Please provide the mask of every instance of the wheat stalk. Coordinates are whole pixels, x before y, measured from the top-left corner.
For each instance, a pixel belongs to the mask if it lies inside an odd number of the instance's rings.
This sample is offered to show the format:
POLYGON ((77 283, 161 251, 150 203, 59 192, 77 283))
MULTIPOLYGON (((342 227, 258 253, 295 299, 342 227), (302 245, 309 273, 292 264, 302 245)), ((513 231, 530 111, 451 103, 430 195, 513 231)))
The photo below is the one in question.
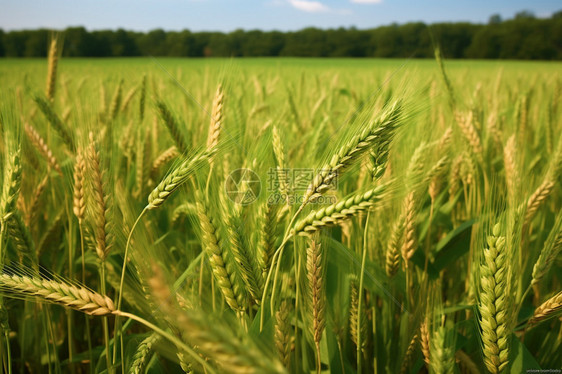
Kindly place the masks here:
POLYGON ((77 218, 80 224, 82 224, 84 217, 86 205, 84 187, 84 177, 86 169, 86 164, 81 150, 78 150, 78 152, 75 163, 74 172, 74 182, 73 205, 73 211, 77 218))
POLYGON ((58 44, 60 39, 56 36, 52 36, 48 52, 48 66, 46 88, 46 96, 48 100, 52 102, 54 99, 56 87, 57 67, 58 65, 59 51, 58 44))
POLYGON ((561 291, 546 301, 538 307, 535 310, 532 317, 529 320, 528 325, 531 326, 539 322, 554 316, 558 314, 562 311, 562 291, 561 291))
POLYGON ((401 254, 404 261, 405 268, 408 268, 408 264, 414 253, 416 248, 415 217, 415 193, 411 191, 406 197, 404 204, 404 209, 403 213, 404 221, 404 231, 402 245, 401 250, 401 254))
POLYGON ((144 117, 145 106, 146 96, 146 83, 147 79, 146 75, 143 75, 141 86, 141 90, 139 102, 139 114, 141 122, 143 121, 144 117))
POLYGON ((169 196, 179 187, 188 180, 191 175, 209 159, 216 151, 216 148, 195 154, 191 157, 184 158, 181 162, 174 166, 168 174, 149 195, 147 209, 154 209, 162 205, 169 196))
POLYGON ((277 213, 278 211, 276 205, 270 204, 266 202, 261 208, 259 215, 259 228, 258 235, 259 235, 257 251, 258 257, 258 263, 262 273, 262 280, 265 281, 270 268, 273 255, 274 255, 277 230, 277 213))
POLYGON ((60 166, 58 162, 50 149, 43 139, 35 129, 30 125, 26 123, 24 127, 27 135, 30 140, 35 147, 38 151, 47 161, 50 167, 52 167, 62 177, 62 171, 60 166))
POLYGON ((113 121, 116 117, 119 111, 121 105, 123 80, 120 80, 118 84, 112 99, 109 110, 110 118, 113 121))
POLYGON ((69 131, 66 126, 58 116, 51 105, 51 103, 39 96, 35 96, 34 100, 42 113, 43 113, 45 117, 64 142, 71 150, 75 150, 75 143, 69 131))
POLYGON ((556 259, 562 250, 562 214, 559 215, 553 227, 533 268, 531 285, 536 285, 548 272, 554 263, 556 259))
POLYGON ((398 123, 401 110, 400 103, 395 103, 390 106, 374 121, 368 125, 358 134, 341 146, 326 165, 323 166, 308 187, 306 192, 303 197, 303 206, 311 200, 319 196, 329 189, 336 177, 353 164, 366 152, 372 148, 376 148, 388 142, 393 136, 398 123))
POLYGON ((262 274, 254 260, 255 256, 251 251, 249 246, 246 242, 242 232, 243 222, 240 216, 241 212, 239 209, 229 209, 230 205, 226 200, 225 194, 221 194, 221 205, 223 209, 222 213, 227 236, 229 240, 229 247, 243 281, 255 303, 259 305, 261 300, 263 284, 262 274))
POLYGON ((3 174, 2 194, 0 197, 0 222, 3 222, 8 214, 15 210, 20 191, 22 170, 21 157, 21 148, 18 146, 15 150, 11 150, 9 155, 5 156, 3 174))
POLYGON ((121 112, 125 112, 129 105, 132 100, 133 96, 136 94, 138 86, 135 86, 128 91, 123 100, 123 102, 121 106, 121 112))
POLYGON ((12 240, 17 252, 21 264, 24 258, 36 259, 35 247, 28 228, 25 223, 18 210, 15 210, 10 216, 7 223, 8 233, 11 240, 12 240))
POLYGON ((431 341, 430 350, 431 348, 431 367, 436 374, 453 374, 455 362, 454 357, 454 348, 450 346, 450 345, 446 338, 447 332, 446 328, 443 326, 439 326, 434 332, 431 341))
POLYGON ((303 235, 311 234, 320 230, 325 227, 337 224, 373 207, 377 201, 381 200, 387 187, 386 185, 381 185, 362 193, 357 194, 337 203, 310 213, 307 217, 296 222, 293 228, 294 234, 303 235))
POLYGON ((504 161, 507 186, 509 195, 512 201, 515 199, 515 194, 518 190, 521 182, 520 181, 519 168, 517 160, 517 155, 516 138, 513 134, 508 140, 504 148, 504 161))
POLYGON ((473 121, 473 114, 471 110, 465 116, 460 113, 455 113, 456 121, 460 129, 467 141, 473 154, 478 162, 482 165, 483 159, 483 150, 481 141, 478 133, 474 126, 473 121))
POLYGON ((37 186, 30 203, 28 208, 26 217, 28 226, 32 226, 35 222, 37 215, 41 213, 39 206, 43 192, 44 192, 49 181, 49 175, 45 175, 45 176, 37 186))
MULTIPOLYGON (((153 265, 153 276, 150 281, 153 292, 168 322, 176 328, 192 346, 197 347, 197 351, 217 363, 223 372, 228 372, 237 374, 268 373, 286 373, 281 363, 259 351, 251 340, 243 341, 236 337, 229 328, 215 321, 211 321, 201 310, 180 310, 172 304, 171 293, 168 286, 163 283, 161 270, 153 265)), ((208 368, 208 363, 192 350, 187 351, 204 366, 208 368)))
POLYGON ((350 304, 349 319, 350 339, 357 348, 358 342, 358 337, 361 336, 361 345, 360 349, 365 355, 368 341, 368 324, 364 305, 359 311, 359 301, 360 293, 358 281, 355 277, 352 278, 350 288, 350 304))
POLYGON ((291 325, 289 321, 289 317, 290 309, 288 300, 283 300, 278 310, 275 314, 275 327, 274 338, 276 347, 281 361, 286 368, 290 368, 291 352, 291 325))
POLYGON ((543 182, 534 192, 529 198, 527 202, 527 206, 525 215, 523 223, 523 231, 526 232, 530 225, 537 212, 540 207, 552 192, 555 186, 555 182, 549 178, 546 178, 543 182))
POLYGON ((318 373, 321 373, 320 343, 326 323, 326 317, 325 315, 326 305, 324 283, 324 278, 323 253, 321 245, 312 240, 307 250, 307 261, 308 297, 312 319, 311 332, 316 348, 318 373))
POLYGON ((188 148, 184 137, 176 120, 167 106, 164 102, 158 101, 156 104, 160 115, 178 149, 182 153, 187 152, 188 148))
POLYGON ((273 140, 273 147, 274 153, 277 163, 276 169, 279 186, 279 191, 284 198, 288 201, 289 195, 289 190, 288 179, 286 174, 285 165, 285 153, 283 143, 279 134, 279 132, 276 126, 273 126, 272 132, 273 140))
POLYGON ((221 84, 219 84, 216 91, 215 96, 213 100, 213 104, 211 114, 210 123, 207 142, 207 149, 211 149, 216 147, 218 145, 220 137, 223 124, 223 115, 224 95, 221 84))
POLYGON ((108 201, 104 189, 103 174, 101 169, 99 153, 96 149, 92 134, 90 134, 90 144, 88 148, 88 155, 89 171, 91 175, 92 202, 91 206, 92 210, 92 220, 94 228, 95 246, 96 253, 101 260, 105 261, 110 249, 108 237, 109 220, 106 218, 109 212, 108 205, 108 201))
POLYGON ((140 374, 144 373, 146 365, 147 365, 153 351, 153 346, 157 343, 160 338, 160 335, 153 333, 149 335, 139 343, 138 347, 133 356, 129 371, 130 374, 140 374))
POLYGON ((507 253, 505 245, 505 237, 500 236, 500 224, 495 224, 491 235, 487 237, 488 248, 484 252, 484 260, 481 266, 481 288, 479 308, 480 314, 480 323, 483 346, 484 361, 489 371, 494 374, 502 372, 508 365, 509 345, 508 347, 509 321, 510 321, 508 299, 508 284, 507 253))
POLYGON ((385 268, 386 272, 389 277, 392 277, 398 272, 401 253, 400 251, 402 235, 404 227, 404 220, 400 217, 393 226, 387 246, 385 268))
POLYGON ((172 146, 164 151, 153 161, 150 174, 151 178, 153 178, 157 175, 159 170, 165 165, 172 160, 179 156, 178 150, 176 146, 172 146))
POLYGON ((420 324, 420 343, 424 361, 427 366, 429 367, 431 363, 430 339, 429 330, 429 321, 427 318, 420 324))
POLYGON ((58 280, 50 280, 22 275, 18 275, 0 274, 0 287, 6 292, 32 296, 43 302, 53 303, 91 315, 98 316, 106 316, 115 312, 115 308, 112 300, 108 297, 84 288, 77 286, 58 280))
POLYGON ((229 306, 235 311, 239 311, 243 307, 240 303, 240 295, 235 293, 233 285, 233 281, 234 274, 227 269, 226 264, 225 252, 219 240, 217 229, 207 211, 206 207, 203 203, 204 199, 199 192, 196 197, 197 201, 196 204, 199 221, 201 229, 202 241, 204 245, 204 250, 207 255, 212 272, 216 280, 220 290, 229 306))
POLYGON ((479 368, 476 364, 471 358, 471 357, 462 350, 458 350, 455 354, 455 358, 462 370, 461 371, 462 373, 473 374, 480 374, 480 372, 479 368))
POLYGON ((407 373, 409 367, 410 367, 414 352, 415 352, 416 344, 419 338, 417 333, 415 333, 410 342, 405 353, 404 358, 402 362, 401 369, 401 374, 403 374, 407 373))

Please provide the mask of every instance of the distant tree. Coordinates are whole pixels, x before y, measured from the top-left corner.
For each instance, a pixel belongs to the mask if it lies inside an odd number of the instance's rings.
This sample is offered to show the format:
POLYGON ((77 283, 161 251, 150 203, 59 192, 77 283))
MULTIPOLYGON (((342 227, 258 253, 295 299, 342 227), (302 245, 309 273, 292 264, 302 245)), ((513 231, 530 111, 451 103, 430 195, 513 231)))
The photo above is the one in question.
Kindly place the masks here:
POLYGON ((81 56, 88 57, 92 57, 100 55, 94 34, 89 32, 83 27, 77 27, 73 28, 67 28, 64 33, 64 43, 63 54, 64 56, 75 57, 81 56))
POLYGON ((127 57, 132 56, 136 56, 140 55, 140 52, 131 32, 128 32, 122 29, 118 29, 112 36, 111 50, 112 56, 123 56, 127 57))
POLYGON ((1 28, 0 31, 0 57, 4 57, 5 56, 4 41, 4 32, 1 28))
POLYGON ((536 18, 535 14, 532 12, 528 10, 524 10, 515 14, 515 19, 532 19, 536 18))
MULTIPOLYGON (((556 12, 549 18, 537 18, 530 11, 521 11, 512 19, 504 20, 497 14, 491 16, 487 24, 453 23, 439 23, 428 25, 421 23, 393 24, 366 30, 359 30, 353 27, 322 30, 313 27, 291 32, 249 30, 236 30, 229 33, 217 32, 165 31, 161 29, 152 30, 146 33, 127 31, 122 29, 114 30, 87 31, 84 27, 69 27, 64 33, 64 56, 106 57, 111 56, 137 56, 141 55, 191 57, 271 56, 336 57, 400 57, 433 58, 434 43, 439 45, 447 58, 558 59, 562 59, 562 11, 556 12)), ((50 31, 42 29, 4 32, 0 31, 0 56, 13 57, 37 57, 46 55, 50 31)))
POLYGON ((493 14, 493 15, 489 17, 488 24, 492 25, 496 24, 500 24, 502 21, 501 15, 497 14, 493 14))
POLYGON ((147 56, 151 55, 156 56, 164 56, 168 54, 167 34, 164 30, 160 29, 155 29, 157 30, 152 30, 145 34, 143 34, 137 39, 137 43, 140 54, 147 56))

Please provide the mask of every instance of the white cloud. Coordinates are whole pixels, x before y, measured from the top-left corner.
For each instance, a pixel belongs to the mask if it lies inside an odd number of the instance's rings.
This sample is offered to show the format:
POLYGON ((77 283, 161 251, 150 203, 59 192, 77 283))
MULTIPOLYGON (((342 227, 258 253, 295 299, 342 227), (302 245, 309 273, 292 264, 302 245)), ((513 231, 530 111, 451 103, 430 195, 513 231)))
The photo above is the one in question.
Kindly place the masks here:
POLYGON ((326 12, 330 11, 330 8, 317 1, 297 0, 288 0, 288 1, 294 8, 307 12, 313 13, 326 12))
POLYGON ((383 0, 349 0, 353 3, 362 4, 379 4, 383 2, 383 0))

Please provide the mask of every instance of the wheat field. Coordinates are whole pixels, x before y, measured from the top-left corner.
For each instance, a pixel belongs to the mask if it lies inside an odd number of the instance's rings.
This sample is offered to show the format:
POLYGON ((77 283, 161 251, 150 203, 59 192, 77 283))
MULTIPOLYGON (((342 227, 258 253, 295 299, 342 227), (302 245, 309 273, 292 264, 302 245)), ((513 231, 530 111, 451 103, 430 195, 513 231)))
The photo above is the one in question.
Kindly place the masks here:
POLYGON ((435 60, 322 60, 306 59, 188 60, 174 59, 60 60, 61 45, 53 38, 47 59, 0 61, 0 146, 2 189, 0 204, 0 312, 2 371, 18 373, 517 373, 532 369, 562 369, 562 175, 561 63, 443 61, 437 51, 435 60))

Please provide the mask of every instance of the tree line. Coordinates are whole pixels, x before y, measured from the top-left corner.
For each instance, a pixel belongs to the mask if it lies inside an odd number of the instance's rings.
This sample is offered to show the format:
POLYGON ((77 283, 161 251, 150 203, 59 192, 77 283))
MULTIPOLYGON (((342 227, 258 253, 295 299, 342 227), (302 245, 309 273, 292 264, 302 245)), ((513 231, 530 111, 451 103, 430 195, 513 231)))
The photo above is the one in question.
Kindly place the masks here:
MULTIPOLYGON (((487 24, 457 23, 436 23, 428 25, 420 22, 415 23, 397 24, 362 30, 354 28, 323 29, 307 28, 292 32, 249 30, 237 30, 229 33, 217 32, 166 31, 158 29, 147 32, 134 32, 121 29, 113 30, 89 31, 82 27, 73 27, 63 30, 64 45, 63 56, 74 57, 172 56, 177 57, 286 56, 313 57, 394 57, 398 58, 413 57, 419 58, 432 57, 435 45, 440 45, 446 58, 525 59, 562 60, 562 11, 555 12, 550 18, 537 18, 531 12, 524 11, 516 14, 513 19, 503 20, 497 15, 491 16, 487 24)), ((46 29, 3 32, 0 28, 0 57, 41 57, 47 54, 48 41, 53 32, 46 29)))

